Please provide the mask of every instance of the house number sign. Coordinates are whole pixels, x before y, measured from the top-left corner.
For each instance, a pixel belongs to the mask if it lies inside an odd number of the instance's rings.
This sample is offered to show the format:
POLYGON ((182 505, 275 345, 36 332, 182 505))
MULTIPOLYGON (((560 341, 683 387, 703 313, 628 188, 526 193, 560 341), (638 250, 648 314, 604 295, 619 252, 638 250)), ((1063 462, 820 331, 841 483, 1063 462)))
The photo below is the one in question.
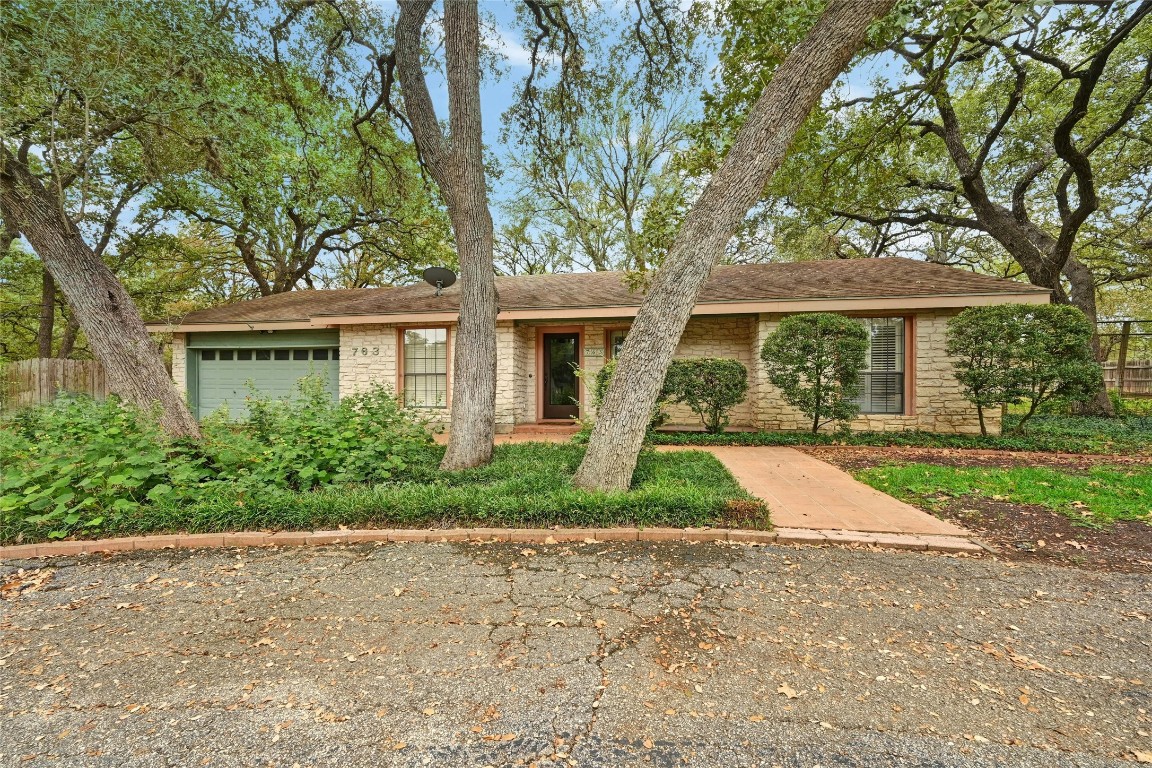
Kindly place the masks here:
POLYGON ((380 352, 380 347, 375 347, 370 348, 366 347, 358 347, 360 348, 352 347, 352 356, 379 356, 380 352))
POLYGON ((585 355, 588 357, 593 357, 602 358, 604 355, 604 348, 597 346, 590 346, 585 348, 585 355))

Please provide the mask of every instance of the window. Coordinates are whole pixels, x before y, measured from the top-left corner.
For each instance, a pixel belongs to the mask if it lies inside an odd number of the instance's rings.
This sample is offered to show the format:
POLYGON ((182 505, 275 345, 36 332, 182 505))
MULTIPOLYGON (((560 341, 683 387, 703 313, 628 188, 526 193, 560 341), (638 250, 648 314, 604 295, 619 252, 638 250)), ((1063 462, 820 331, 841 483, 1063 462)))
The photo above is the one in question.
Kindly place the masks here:
POLYGON ((255 359, 259 361, 271 361, 271 350, 265 349, 255 350, 255 359))
POLYGON ((252 350, 240 350, 235 354, 237 355, 236 359, 242 361, 247 361, 252 359, 252 350))
POLYGON ((289 360, 290 354, 289 350, 283 349, 285 350, 274 350, 274 359, 279 361, 284 360, 289 360))
POLYGON ((447 406, 447 328, 428 328, 424 329, 404 329, 403 334, 403 396, 405 405, 413 407, 442 408, 447 406))
POLYGON ((215 350, 202 350, 200 353, 201 361, 214 361, 216 358, 216 354, 215 350))
POLYGON ((859 319, 870 333, 870 343, 862 378, 862 388, 857 400, 862 414, 904 414, 905 328, 904 317, 859 319))
POLYGON ((626 337, 628 329, 618 329, 608 331, 607 336, 607 342, 606 359, 613 359, 620 353, 626 337))
POLYGON ((305 361, 309 360, 309 351, 306 349, 299 349, 293 351, 293 359, 299 361, 305 361))
POLYGON ((327 360, 329 356, 329 350, 325 349, 314 349, 312 352, 313 360, 319 361, 323 360, 327 360))
POLYGON ((219 359, 223 361, 229 361, 233 360, 234 354, 233 350, 224 349, 226 350, 219 350, 219 359))

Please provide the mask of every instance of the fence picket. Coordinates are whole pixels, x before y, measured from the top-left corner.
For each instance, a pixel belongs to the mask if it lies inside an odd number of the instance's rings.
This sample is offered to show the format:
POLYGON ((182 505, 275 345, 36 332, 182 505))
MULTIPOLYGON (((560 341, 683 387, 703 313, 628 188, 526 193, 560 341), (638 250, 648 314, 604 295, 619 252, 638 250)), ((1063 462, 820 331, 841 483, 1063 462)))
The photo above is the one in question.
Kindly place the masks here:
POLYGON ((62 392, 87 394, 98 399, 104 399, 108 393, 105 372, 98 361, 39 358, 7 363, 3 369, 3 380, 0 385, 4 395, 3 402, 6 409, 17 409, 51 402, 62 392))

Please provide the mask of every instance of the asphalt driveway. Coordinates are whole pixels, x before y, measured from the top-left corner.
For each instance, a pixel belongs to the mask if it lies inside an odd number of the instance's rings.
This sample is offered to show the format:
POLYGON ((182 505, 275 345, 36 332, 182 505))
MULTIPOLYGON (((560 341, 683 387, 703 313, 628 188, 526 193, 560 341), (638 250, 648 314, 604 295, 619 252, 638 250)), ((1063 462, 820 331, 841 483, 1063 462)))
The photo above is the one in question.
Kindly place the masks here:
POLYGON ((718 545, 629 543, 573 545, 429 544, 147 553, 57 560, 36 573, 5 566, 0 668, 0 764, 14 766, 623 766, 1099 766, 1152 757, 1152 586, 1145 576, 916 553, 718 545))

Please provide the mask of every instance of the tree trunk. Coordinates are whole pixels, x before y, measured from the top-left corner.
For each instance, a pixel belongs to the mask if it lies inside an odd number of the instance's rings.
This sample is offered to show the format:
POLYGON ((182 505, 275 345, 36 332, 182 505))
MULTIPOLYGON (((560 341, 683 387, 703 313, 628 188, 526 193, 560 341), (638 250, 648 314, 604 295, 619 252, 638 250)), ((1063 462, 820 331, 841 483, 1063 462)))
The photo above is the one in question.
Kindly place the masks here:
POLYGON ((475 0, 446 0, 444 11, 444 38, 449 110, 449 137, 443 135, 427 87, 421 61, 422 28, 432 3, 428 0, 402 2, 396 33, 396 73, 401 85, 405 109, 419 154, 443 193, 456 240, 460 265, 460 311, 455 340, 449 441, 441 467, 449 471, 484 465, 491 461, 495 428, 497 298, 495 289, 493 259, 493 222, 489 211, 483 161, 479 59, 479 12, 475 0))
POLYGON ((895 0, 833 0, 822 16, 775 72, 734 139, 732 147, 683 222, 662 268, 658 271, 623 346, 611 384, 602 404, 583 460, 572 482, 585 490, 616 491, 629 488, 650 415, 676 347, 712 267, 782 161, 792 139, 820 97, 863 44, 868 27, 891 8, 895 0))
POLYGON ((39 319, 36 340, 37 338, 38 358, 51 358, 54 336, 54 326, 56 306, 56 284, 49 270, 45 267, 42 271, 42 288, 39 319))
MULTIPOLYGON (((1068 299, 1070 303, 1081 310, 1092 325, 1093 332, 1091 342, 1093 353, 1097 361, 1102 362, 1104 358, 1101 348, 1097 325, 1096 284, 1091 270, 1074 256, 1066 261, 1063 272, 1069 283, 1068 299)), ((1111 417, 1115 416, 1115 410, 1105 388, 1102 385, 1093 398, 1079 404, 1077 410, 1083 415, 1111 417)))
POLYGON ((79 329, 79 323, 74 313, 67 317, 65 328, 58 353, 58 357, 62 359, 68 359, 72 356, 79 329))
POLYGON ((199 427, 173 384, 132 300, 116 277, 83 240, 75 224, 64 213, 59 201, 4 147, 0 144, 0 195, 5 213, 31 245, 64 293, 74 314, 87 335, 89 345, 105 370, 110 390, 128 402, 143 408, 152 408, 159 404, 161 426, 171 435, 179 437, 199 436, 199 427))

